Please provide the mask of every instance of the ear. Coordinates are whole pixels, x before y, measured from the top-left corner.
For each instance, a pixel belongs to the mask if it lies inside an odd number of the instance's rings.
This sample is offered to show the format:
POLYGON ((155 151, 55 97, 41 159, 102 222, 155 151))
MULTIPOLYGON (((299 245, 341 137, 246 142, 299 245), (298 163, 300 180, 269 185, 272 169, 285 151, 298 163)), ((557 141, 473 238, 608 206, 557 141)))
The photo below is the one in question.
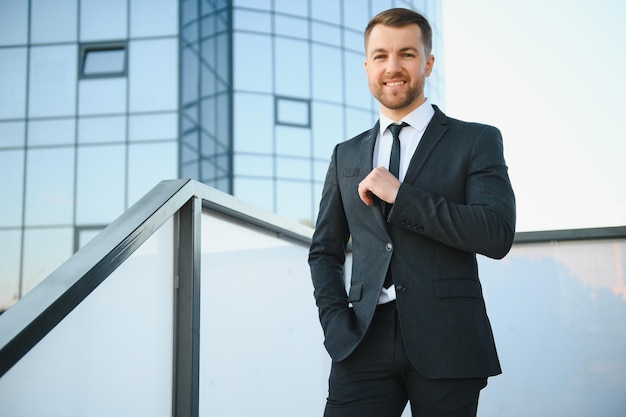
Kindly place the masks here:
POLYGON ((433 69, 435 61, 435 57, 432 54, 428 56, 426 60, 425 72, 425 76, 428 77, 429 77, 433 69))

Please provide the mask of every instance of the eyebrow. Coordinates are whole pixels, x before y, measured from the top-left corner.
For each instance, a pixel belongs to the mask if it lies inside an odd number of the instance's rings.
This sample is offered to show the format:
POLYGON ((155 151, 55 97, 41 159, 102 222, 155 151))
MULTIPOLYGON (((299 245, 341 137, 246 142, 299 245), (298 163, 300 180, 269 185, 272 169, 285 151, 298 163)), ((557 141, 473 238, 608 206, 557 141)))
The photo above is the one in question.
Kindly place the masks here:
MULTIPOLYGON (((418 48, 411 46, 406 46, 408 47, 401 48, 399 51, 400 53, 409 51, 418 52, 419 52, 418 48)), ((378 48, 371 51, 370 55, 373 55, 379 53, 389 53, 387 52, 389 51, 384 48, 378 48)))

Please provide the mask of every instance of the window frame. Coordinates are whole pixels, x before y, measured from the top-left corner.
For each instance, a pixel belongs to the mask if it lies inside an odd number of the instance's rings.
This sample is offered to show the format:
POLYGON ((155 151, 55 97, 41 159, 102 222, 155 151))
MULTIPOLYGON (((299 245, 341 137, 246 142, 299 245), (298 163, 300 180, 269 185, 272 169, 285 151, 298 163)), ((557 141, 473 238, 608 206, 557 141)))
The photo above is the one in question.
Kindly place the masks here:
POLYGON ((128 41, 115 41, 113 42, 97 42, 81 43, 79 48, 78 71, 79 79, 94 79, 109 78, 128 77, 128 41), (123 51, 123 69, 120 71, 115 71, 95 73, 89 74, 85 73, 85 66, 87 55, 92 52, 97 53, 97 52, 118 51, 123 51))
POLYGON ((306 128, 311 128, 311 100, 307 99, 275 95, 274 99, 274 103, 275 125, 295 127, 306 128), (294 102, 303 103, 307 105, 306 114, 307 119, 305 123, 299 123, 292 121, 285 120, 281 119, 279 112, 279 102, 294 102))

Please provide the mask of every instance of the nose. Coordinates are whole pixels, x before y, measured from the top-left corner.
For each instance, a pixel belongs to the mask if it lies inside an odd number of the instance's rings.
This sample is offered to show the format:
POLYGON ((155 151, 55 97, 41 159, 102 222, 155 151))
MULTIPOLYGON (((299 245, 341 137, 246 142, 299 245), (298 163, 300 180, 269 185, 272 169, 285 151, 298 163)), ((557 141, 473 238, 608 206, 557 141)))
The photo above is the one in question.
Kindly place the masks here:
POLYGON ((390 56, 387 61, 387 65, 386 72, 389 74, 395 74, 401 72, 401 67, 399 58, 394 56, 390 56))

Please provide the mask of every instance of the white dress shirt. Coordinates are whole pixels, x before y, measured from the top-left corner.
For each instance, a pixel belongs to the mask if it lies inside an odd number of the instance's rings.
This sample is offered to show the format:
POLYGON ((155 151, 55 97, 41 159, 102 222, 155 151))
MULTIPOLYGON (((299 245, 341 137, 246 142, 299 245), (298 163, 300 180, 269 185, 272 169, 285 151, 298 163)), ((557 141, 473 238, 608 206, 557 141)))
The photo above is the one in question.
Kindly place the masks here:
POLYGON ((373 158, 373 167, 383 167, 388 168, 393 140, 392 135, 388 128, 389 125, 394 123, 398 124, 405 122, 410 125, 405 127, 401 130, 399 135, 401 148, 400 157, 400 182, 403 181, 412 157, 427 126, 434 115, 434 109, 427 99, 422 105, 407 115, 401 120, 395 121, 381 114, 380 115, 380 129, 374 149, 373 158))
MULTIPOLYGON (((400 155, 399 178, 400 182, 403 182, 411 160, 416 150, 425 130, 435 113, 434 109, 427 99, 423 104, 404 117, 402 120, 395 121, 380 113, 380 130, 375 145, 373 155, 373 167, 384 167, 388 169, 393 138, 388 126, 394 123, 399 124, 403 122, 410 124, 402 129, 399 134, 400 142, 400 155)), ((395 285, 391 285, 388 289, 383 288, 378 301, 380 305, 396 299, 395 285)))

